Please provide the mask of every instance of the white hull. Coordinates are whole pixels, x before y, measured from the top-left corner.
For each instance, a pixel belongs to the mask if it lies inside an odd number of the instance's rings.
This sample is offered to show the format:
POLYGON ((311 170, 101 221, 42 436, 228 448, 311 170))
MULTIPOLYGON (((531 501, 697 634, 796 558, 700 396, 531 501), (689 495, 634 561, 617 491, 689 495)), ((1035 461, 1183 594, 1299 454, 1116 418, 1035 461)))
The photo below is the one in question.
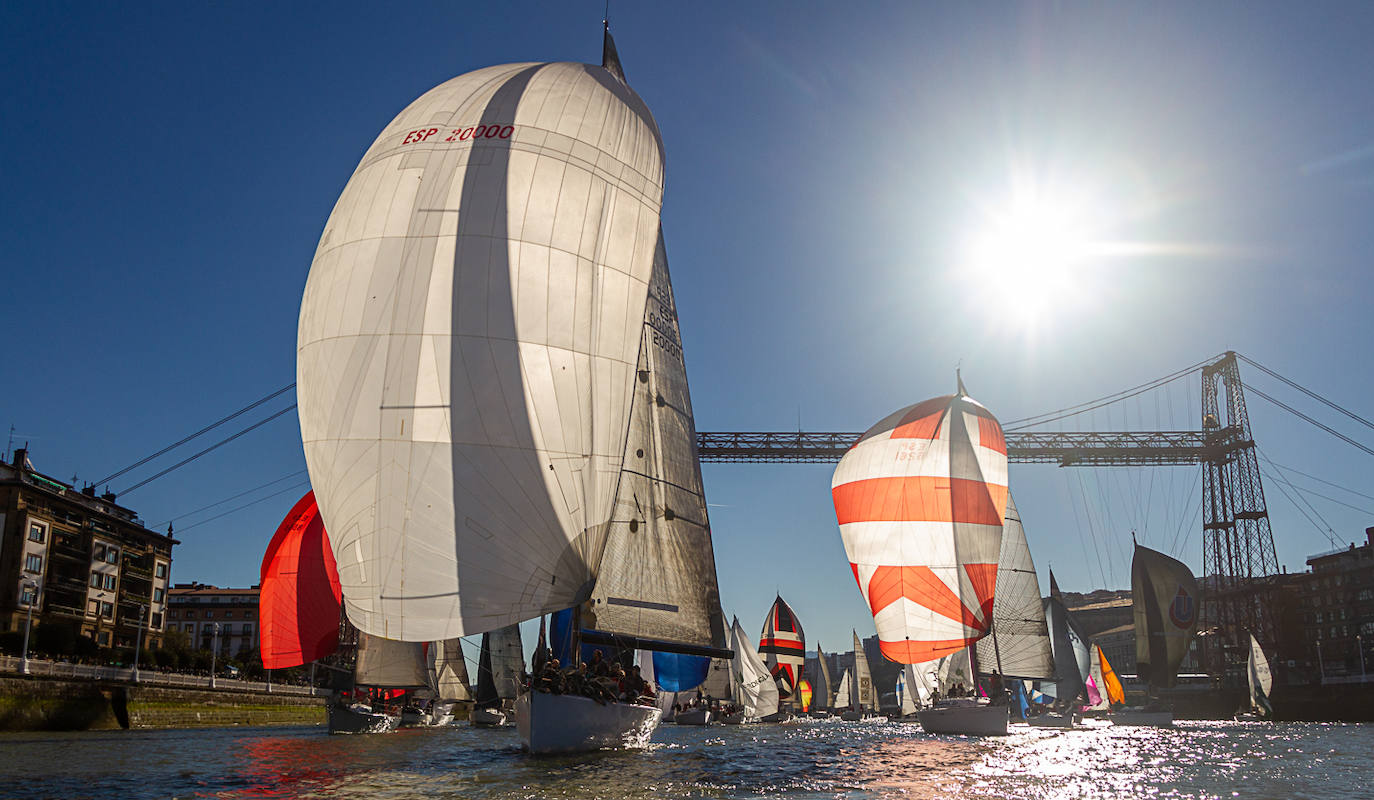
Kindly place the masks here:
POLYGON ((1173 723, 1173 714, 1171 710, 1148 711, 1140 709, 1122 709, 1116 711, 1110 718, 1113 724, 1119 726, 1135 726, 1170 727, 1173 723))
POLYGON ((966 735, 1006 735, 1009 721, 1009 710, 1007 706, 996 706, 964 701, 956 701, 949 703, 940 703, 931 708, 918 711, 917 716, 924 730, 930 733, 966 735))
POLYGON ((516 698, 515 711, 516 724, 524 747, 532 754, 578 753, 604 749, 641 749, 648 745, 650 736, 659 723, 662 713, 657 707, 618 703, 601 704, 589 698, 575 695, 557 695, 541 692, 527 692, 516 698))
POLYGON ((396 718, 378 712, 364 712, 331 702, 327 707, 327 715, 328 729, 330 734, 375 733, 389 732, 396 725, 396 718))
POLYGON ((692 708, 677 713, 673 721, 679 725, 689 725, 704 726, 709 724, 714 718, 710 710, 706 708, 692 708))
POLYGON ((471 725, 479 727, 504 727, 513 724, 509 714, 498 708, 474 708, 470 714, 471 725))

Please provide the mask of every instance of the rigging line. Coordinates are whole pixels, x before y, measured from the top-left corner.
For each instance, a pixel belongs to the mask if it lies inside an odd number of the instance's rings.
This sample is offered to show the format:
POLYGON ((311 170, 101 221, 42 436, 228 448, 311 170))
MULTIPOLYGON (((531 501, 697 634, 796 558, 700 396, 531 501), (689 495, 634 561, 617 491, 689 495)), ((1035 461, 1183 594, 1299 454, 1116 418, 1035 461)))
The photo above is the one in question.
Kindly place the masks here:
MULTIPOLYGON (((1171 543, 1170 550, 1171 554, 1177 555, 1179 552, 1179 541, 1185 528, 1185 522, 1191 522, 1191 519, 1184 519, 1182 514, 1180 514, 1179 526, 1171 543)), ((1201 482, 1202 472, 1203 468, 1199 465, 1195 478, 1192 483, 1188 496, 1184 504, 1185 508, 1191 504, 1193 496, 1196 493, 1201 482)), ((1195 507, 1199 512, 1201 508, 1201 502, 1195 507)))
POLYGON ((1150 382, 1087 402, 1053 411, 1003 423, 1004 430, 1016 430, 1033 425, 1044 424, 1091 411, 1133 397, 1189 375, 1207 364, 1211 363, 1216 359, 1209 359, 1150 382))
POLYGON ((289 406, 254 424, 216 443, 146 479, 123 490, 120 494, 126 494, 143 486, 177 469, 220 447, 274 420, 295 409, 298 406, 294 403, 289 406))
POLYGON ((1291 413, 1370 455, 1374 455, 1374 449, 1362 444, 1347 436, 1293 408, 1246 383, 1242 382, 1242 386, 1248 391, 1291 413))
MULTIPOLYGON (((1301 505, 1297 503, 1284 487, 1284 482, 1280 477, 1270 475, 1271 479, 1280 492, 1308 521, 1316 529, 1334 546, 1339 547, 1343 544, 1333 537, 1333 535, 1319 526, 1301 505)), ((1268 475, 1267 471, 1261 468, 1261 473, 1268 475)))
POLYGON ((263 502, 285 493, 309 484, 308 479, 284 488, 278 491, 223 512, 219 514, 191 524, 176 533, 183 534, 187 531, 263 502))
POLYGON ((1237 353, 1237 357, 1277 379, 1350 418, 1374 429, 1374 423, 1367 419, 1346 409, 1331 401, 1243 355, 1237 353))
POLYGON ((180 446, 233 419, 294 388, 297 385, 293 382, 246 406, 186 437, 144 458, 129 466, 99 480, 95 481, 92 485, 105 484, 114 479, 155 459, 180 446))
POLYGON ((162 523, 150 527, 150 529, 158 529, 164 526, 230 501, 234 500, 262 489, 306 472, 306 470, 302 469, 252 488, 186 513, 170 518, 162 523))
POLYGON ((1374 495, 1369 495, 1325 480, 1291 467, 1286 466, 1270 460, 1271 465, 1280 469, 1300 475, 1340 490, 1368 499, 1374 500, 1374 495))
MULTIPOLYGON (((1288 485, 1304 495, 1311 495, 1366 514, 1374 514, 1370 509, 1360 507, 1347 503, 1295 484, 1291 480, 1287 480, 1288 485)), ((1262 453, 1258 454, 1272 467, 1278 467, 1278 465, 1262 453)))

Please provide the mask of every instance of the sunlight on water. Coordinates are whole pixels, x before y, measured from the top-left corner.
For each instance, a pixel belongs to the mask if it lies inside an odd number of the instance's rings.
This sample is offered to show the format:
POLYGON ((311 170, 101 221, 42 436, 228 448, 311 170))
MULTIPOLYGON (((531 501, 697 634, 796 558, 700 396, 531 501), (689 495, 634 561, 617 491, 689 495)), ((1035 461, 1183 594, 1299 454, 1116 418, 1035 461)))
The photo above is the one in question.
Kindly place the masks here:
POLYGON ((914 725, 828 722, 792 725, 695 728, 663 726, 648 751, 599 753, 574 757, 532 758, 520 752, 514 731, 473 729, 411 730, 376 736, 329 736, 321 729, 235 729, 0 735, 0 798, 331 798, 516 800, 522 798, 627 800, 631 798, 905 798, 981 798, 1111 800, 1130 798, 1299 798, 1351 800, 1374 784, 1374 726, 1208 722, 1180 723, 1175 729, 1097 727, 1060 731, 1012 726, 1012 735, 998 740, 930 736, 914 725))

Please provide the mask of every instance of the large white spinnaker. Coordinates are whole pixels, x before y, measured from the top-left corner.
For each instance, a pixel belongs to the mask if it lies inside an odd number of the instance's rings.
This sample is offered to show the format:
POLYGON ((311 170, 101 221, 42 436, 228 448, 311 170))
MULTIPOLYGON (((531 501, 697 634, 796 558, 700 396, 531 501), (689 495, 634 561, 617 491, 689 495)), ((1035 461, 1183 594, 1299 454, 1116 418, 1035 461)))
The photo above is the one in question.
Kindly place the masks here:
POLYGON ((1050 637, 1039 591, 1038 579, 1020 516, 1012 497, 1008 494, 996 580, 996 595, 992 611, 993 620, 992 635, 978 640, 975 646, 980 672, 989 673, 996 669, 1004 676, 1033 679, 1046 679, 1055 676, 1050 637))
POLYGON ((363 632, 405 641, 434 641, 491 630, 584 602, 598 573, 621 469, 659 223, 663 178, 662 144, 655 122, 641 99, 607 68, 575 63, 529 63, 488 67, 452 79, 423 94, 400 113, 367 150, 325 225, 305 288, 298 329, 297 392, 301 430, 311 481, 333 545, 348 618, 363 632))

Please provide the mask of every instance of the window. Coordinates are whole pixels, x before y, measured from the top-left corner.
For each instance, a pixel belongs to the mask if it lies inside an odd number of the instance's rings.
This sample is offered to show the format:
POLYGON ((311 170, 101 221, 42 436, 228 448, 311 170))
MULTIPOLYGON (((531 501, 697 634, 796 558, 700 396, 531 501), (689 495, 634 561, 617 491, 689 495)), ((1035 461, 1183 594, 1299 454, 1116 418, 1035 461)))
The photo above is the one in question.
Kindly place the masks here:
POLYGON ((90 577, 90 586, 93 588, 100 589, 103 584, 103 576, 99 573, 93 572, 90 577))
POLYGON ((30 541, 41 543, 45 542, 46 533, 46 529, 42 524, 34 523, 30 525, 28 537, 30 541))
POLYGON ((1374 622, 1364 622, 1361 627, 1361 631, 1363 635, 1374 635, 1374 622))
POLYGON ((112 574, 103 574, 103 589, 113 591, 116 587, 116 576, 112 574))
POLYGON ((151 626, 155 628, 160 628, 163 624, 163 616, 161 612, 152 613, 152 619, 151 626))
POLYGON ((106 552, 106 562, 112 564, 117 564, 118 562, 119 550, 113 547, 109 547, 106 552))
POLYGON ((112 603, 108 602, 100 602, 100 616, 107 619, 112 619, 114 608, 112 603))
POLYGON ((153 602, 162 602, 164 597, 164 590, 161 588, 155 588, 153 594, 153 602))
POLYGON ((31 572, 38 573, 42 573, 42 556, 34 554, 30 554, 26 556, 25 566, 25 570, 31 572))
POLYGON ((226 610, 224 613, 224 619, 232 619, 234 616, 234 610, 226 610))
POLYGON ((155 574, 157 578, 166 578, 167 574, 167 564, 164 562, 157 562, 155 570, 155 574))
POLYGON ((214 615, 214 610, 207 610, 204 614, 204 619, 213 619, 214 615))
POLYGON ((244 611, 244 618, 250 620, 254 618, 254 613, 252 610, 244 611))
POLYGON ((194 619, 197 613, 193 610, 189 609, 185 611, 185 619, 194 619))
POLYGON ((90 600, 88 603, 87 613, 91 615, 99 615, 99 601, 95 600, 90 600))
POLYGON ((253 629, 252 625, 244 624, 242 629, 242 633, 244 637, 252 637, 253 629))
POLYGON ((98 641, 100 645, 104 646, 108 646, 110 643, 110 634, 108 631, 104 631, 98 634, 98 641))
POLYGON ((20 600, 20 604, 24 606, 34 606, 37 602, 37 592, 36 588, 30 584, 23 584, 20 600))
POLYGON ((106 549, 105 545, 101 543, 97 543, 94 548, 94 561, 104 561, 106 549))

